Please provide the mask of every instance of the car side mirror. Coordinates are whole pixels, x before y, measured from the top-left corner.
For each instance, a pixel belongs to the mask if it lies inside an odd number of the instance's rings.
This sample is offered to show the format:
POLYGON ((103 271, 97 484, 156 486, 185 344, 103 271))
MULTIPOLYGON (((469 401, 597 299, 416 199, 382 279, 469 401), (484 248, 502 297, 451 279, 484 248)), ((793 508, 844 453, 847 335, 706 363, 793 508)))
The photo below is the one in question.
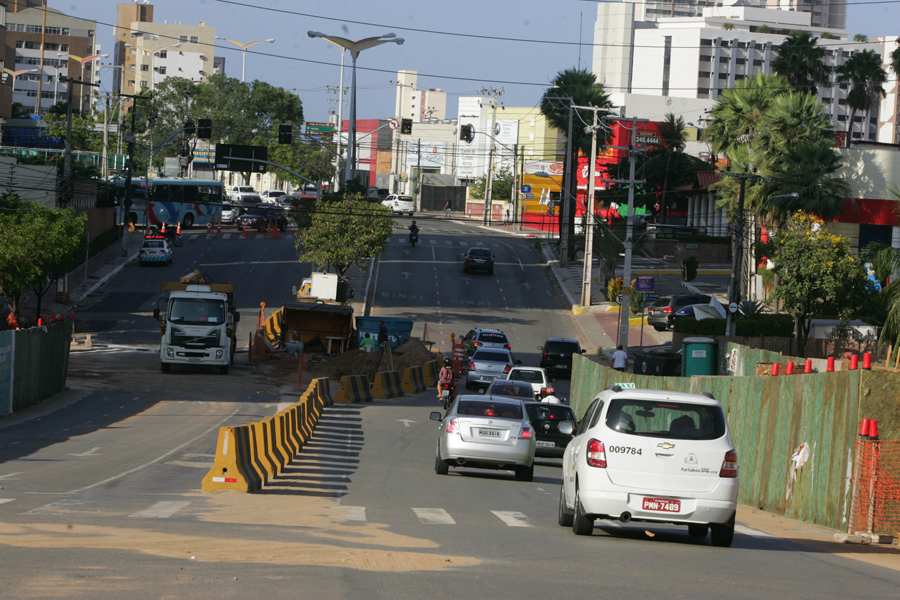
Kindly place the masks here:
POLYGON ((521 365, 522 363, 522 361, 517 359, 516 362, 517 365, 521 365))
POLYGON ((442 417, 441 413, 437 411, 434 411, 430 413, 430 420, 438 421, 442 421, 442 417))
POLYGON ((234 322, 237 323, 240 321, 240 313, 236 312, 235 311, 234 318, 234 322))
POLYGON ((153 313, 154 319, 159 320, 160 320, 160 310, 158 307, 154 309, 153 313))
POLYGON ((573 421, 563 421, 558 423, 558 428, 559 432, 565 435, 572 435, 575 430, 575 425, 573 421))

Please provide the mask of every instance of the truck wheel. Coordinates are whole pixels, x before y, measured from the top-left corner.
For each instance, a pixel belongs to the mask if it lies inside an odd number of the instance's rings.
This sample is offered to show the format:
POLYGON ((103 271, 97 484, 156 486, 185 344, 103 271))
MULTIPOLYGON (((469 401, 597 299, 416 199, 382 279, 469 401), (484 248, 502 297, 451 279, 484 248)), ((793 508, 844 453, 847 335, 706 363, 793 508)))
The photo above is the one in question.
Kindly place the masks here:
POLYGON ((167 373, 171 372, 171 364, 167 363, 161 362, 160 367, 161 365, 161 370, 163 373, 167 373))
POLYGON ((229 372, 229 365, 219 366, 219 373, 223 375, 227 375, 229 372))

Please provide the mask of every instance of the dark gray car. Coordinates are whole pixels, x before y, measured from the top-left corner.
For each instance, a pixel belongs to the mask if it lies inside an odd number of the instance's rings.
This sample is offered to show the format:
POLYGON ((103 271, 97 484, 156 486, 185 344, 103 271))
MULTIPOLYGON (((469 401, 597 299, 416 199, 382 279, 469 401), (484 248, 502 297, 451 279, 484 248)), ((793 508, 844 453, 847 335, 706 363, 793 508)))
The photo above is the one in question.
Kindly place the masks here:
POLYGON ((688 305, 699 304, 707 304, 711 301, 711 297, 707 295, 693 294, 687 294, 683 295, 675 295, 667 297, 663 297, 650 306, 649 310, 647 323, 652 326, 658 331, 664 331, 672 327, 676 312, 681 308, 688 305))

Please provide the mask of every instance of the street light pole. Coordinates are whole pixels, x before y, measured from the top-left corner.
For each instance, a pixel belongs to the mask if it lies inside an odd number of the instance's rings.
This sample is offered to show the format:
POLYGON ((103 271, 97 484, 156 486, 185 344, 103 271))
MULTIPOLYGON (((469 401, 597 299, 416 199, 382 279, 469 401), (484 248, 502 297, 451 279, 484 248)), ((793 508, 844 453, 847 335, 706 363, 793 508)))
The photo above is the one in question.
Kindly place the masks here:
POLYGON ((274 43, 276 39, 272 38, 263 40, 259 40, 246 43, 242 43, 231 39, 219 36, 215 36, 216 39, 227 41, 239 47, 242 51, 242 77, 241 81, 245 82, 247 50, 252 47, 261 43, 274 43))
MULTIPOLYGON (((564 194, 562 197, 561 216, 559 266, 566 269, 568 261, 569 229, 569 217, 570 211, 576 209, 564 194)), ((572 172, 572 132, 573 124, 574 102, 569 98, 570 104, 569 108, 566 153, 565 171, 564 184, 567 194, 571 196, 572 181, 574 176, 572 172)))

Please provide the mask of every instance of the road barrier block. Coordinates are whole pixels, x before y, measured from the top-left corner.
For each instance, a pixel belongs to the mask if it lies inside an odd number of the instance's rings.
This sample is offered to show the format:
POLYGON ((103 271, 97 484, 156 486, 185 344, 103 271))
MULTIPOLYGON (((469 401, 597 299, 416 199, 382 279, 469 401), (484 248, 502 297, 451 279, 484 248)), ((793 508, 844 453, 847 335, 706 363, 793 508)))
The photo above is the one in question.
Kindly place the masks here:
POLYGON ((301 434, 299 422, 300 416, 298 408, 295 404, 284 410, 288 418, 290 439, 297 453, 298 452, 302 451, 303 443, 303 438, 301 434))
POLYGON ((393 398, 403 396, 404 392, 401 383, 401 375, 399 371, 376 372, 373 381, 371 391, 373 397, 382 399, 393 398))
POLYGON ((425 383, 429 387, 437 387, 439 382, 440 366, 440 361, 430 361, 423 364, 423 375, 425 383))
POLYGON ((216 456, 213 466, 203 479, 201 486, 202 491, 207 492, 226 490, 232 490, 244 492, 251 492, 261 489, 262 482, 260 478, 252 464, 249 430, 248 426, 220 427, 216 450, 216 456))
POLYGON ((283 449, 277 442, 277 420, 274 416, 263 420, 267 433, 267 439, 271 456, 275 462, 279 473, 283 471, 286 465, 290 463, 290 458, 283 449))
POLYGON ((265 421, 254 422, 250 425, 255 436, 256 450, 257 458, 265 470, 267 478, 267 481, 273 479, 280 471, 278 463, 274 457, 267 424, 265 421))
POLYGON ((349 403, 368 402, 372 400, 372 396, 367 376, 363 375, 356 375, 352 376, 342 376, 340 382, 338 393, 333 397, 333 403, 349 403))
POLYGON ((260 441, 257 436, 257 428, 254 426, 258 423, 251 423, 246 426, 249 439, 250 449, 251 464, 261 481, 261 485, 265 485, 268 481, 270 477, 269 470, 264 462, 264 452, 260 452, 260 441))
POLYGON ((401 385, 404 392, 408 394, 412 394, 426 391, 427 389, 424 379, 422 366, 415 366, 413 367, 409 367, 404 370, 401 385))
POLYGON ((276 423, 275 430, 275 443, 281 453, 285 458, 285 465, 290 464, 293 460, 295 453, 287 438, 287 419, 283 413, 278 413, 273 417, 276 423))
POLYGON ((281 416, 284 422, 283 426, 285 443, 288 447, 291 453, 292 459, 299 452, 300 448, 293 430, 293 420, 289 409, 285 409, 276 414, 276 416, 281 416))
POLYGON ((330 390, 330 386, 328 378, 316 378, 311 382, 316 385, 316 390, 319 402, 324 406, 328 407, 333 405, 333 402, 330 390))

